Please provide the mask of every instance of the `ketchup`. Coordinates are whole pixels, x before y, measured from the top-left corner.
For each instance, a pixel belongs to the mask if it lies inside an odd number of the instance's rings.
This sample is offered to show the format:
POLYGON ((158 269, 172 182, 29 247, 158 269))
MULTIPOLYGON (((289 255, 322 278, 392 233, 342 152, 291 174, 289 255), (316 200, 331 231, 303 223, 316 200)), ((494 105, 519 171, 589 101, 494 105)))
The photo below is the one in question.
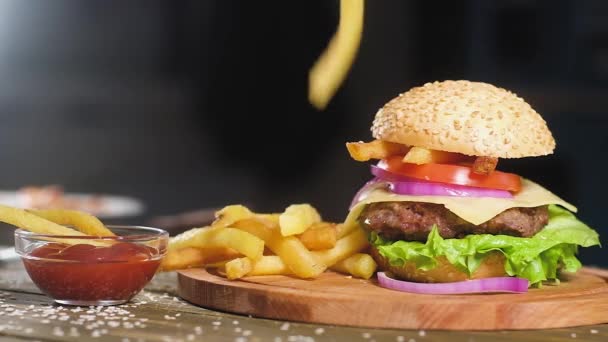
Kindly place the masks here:
POLYGON ((161 262, 156 249, 132 243, 121 242, 105 247, 98 247, 87 244, 68 245, 57 243, 48 243, 33 250, 27 258, 23 258, 24 265, 33 282, 45 293, 54 299, 69 302, 122 301, 127 301, 139 292, 152 278, 156 272, 161 262))

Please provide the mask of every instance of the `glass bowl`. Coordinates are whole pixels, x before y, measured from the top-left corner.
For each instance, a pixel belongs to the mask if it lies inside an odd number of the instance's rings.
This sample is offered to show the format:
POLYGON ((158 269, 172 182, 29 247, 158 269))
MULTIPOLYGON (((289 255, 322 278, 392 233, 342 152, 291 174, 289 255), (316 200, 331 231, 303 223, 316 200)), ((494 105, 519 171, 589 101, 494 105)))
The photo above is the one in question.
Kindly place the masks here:
POLYGON ((152 279, 159 267, 166 250, 169 234, 161 229, 137 226, 107 226, 116 236, 107 237, 79 236, 62 236, 37 234, 19 229, 15 231, 15 250, 22 260, 28 274, 39 289, 58 303, 68 305, 115 305, 127 302, 140 291, 152 279))

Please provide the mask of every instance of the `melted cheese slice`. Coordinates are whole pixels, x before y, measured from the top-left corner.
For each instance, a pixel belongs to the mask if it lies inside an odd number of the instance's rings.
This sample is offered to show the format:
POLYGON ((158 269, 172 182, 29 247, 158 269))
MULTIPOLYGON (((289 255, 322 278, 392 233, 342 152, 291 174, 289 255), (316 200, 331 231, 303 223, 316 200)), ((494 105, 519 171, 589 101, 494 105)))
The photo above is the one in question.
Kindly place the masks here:
POLYGON ((420 196, 395 194, 381 188, 372 188, 367 192, 360 195, 360 202, 355 205, 350 212, 345 222, 346 225, 354 224, 360 213, 366 204, 380 202, 398 202, 403 201, 442 204, 449 210, 461 218, 475 225, 478 225, 491 219, 505 210, 516 207, 535 207, 544 205, 555 204, 559 205, 573 212, 577 211, 576 207, 568 203, 541 186, 533 182, 522 178, 522 189, 510 199, 500 198, 476 197, 432 196, 420 196))

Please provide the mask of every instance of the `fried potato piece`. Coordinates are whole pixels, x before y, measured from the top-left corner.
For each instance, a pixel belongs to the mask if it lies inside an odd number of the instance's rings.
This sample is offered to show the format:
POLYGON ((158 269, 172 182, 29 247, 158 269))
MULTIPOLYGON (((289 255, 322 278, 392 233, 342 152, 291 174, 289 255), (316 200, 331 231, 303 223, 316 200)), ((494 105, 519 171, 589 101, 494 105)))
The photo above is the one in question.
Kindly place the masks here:
POLYGON ((308 229, 298 236, 298 237, 307 249, 312 250, 320 250, 332 248, 335 246, 337 239, 337 233, 336 224, 327 222, 320 222, 310 226, 308 229))
POLYGON ((355 229, 360 229, 360 227, 356 224, 347 225, 343 223, 338 223, 340 224, 336 224, 337 238, 340 239, 352 232, 355 229))
POLYGON ((471 158, 470 157, 457 153, 448 152, 428 149, 420 147, 412 147, 407 153, 404 157, 402 161, 406 163, 411 163, 420 165, 422 164, 437 163, 435 164, 456 163, 461 162, 471 158))
POLYGON ((88 235, 95 236, 115 236, 98 218, 87 213, 74 210, 52 209, 41 210, 35 209, 26 210, 37 216, 58 224, 73 226, 80 231, 88 235))
POLYGON ((357 161, 364 162, 373 159, 385 159, 391 156, 398 155, 405 155, 411 149, 406 145, 379 140, 374 140, 366 143, 364 142, 352 142, 346 143, 347 150, 352 158, 357 161))
POLYGON ((280 213, 264 214, 260 214, 257 213, 256 212, 255 217, 270 221, 276 224, 277 225, 279 225, 280 219, 280 213))
POLYGON ((252 270, 252 260, 246 257, 242 258, 237 258, 227 262, 224 266, 225 272, 228 279, 232 280, 236 279, 241 278, 252 270))
MULTIPOLYGON (((358 229, 346 237, 339 240, 334 248, 324 251, 315 251, 311 252, 314 258, 324 263, 339 272, 350 274, 357 277, 369 279, 377 267, 371 256, 366 254, 356 253, 368 247, 367 240, 362 230, 358 229)), ((261 275, 287 275, 294 274, 282 259, 278 256, 264 256, 254 262, 252 270, 246 276, 261 275)))
POLYGON ((242 254, 230 248, 220 247, 202 249, 193 247, 189 247, 181 249, 176 249, 168 250, 161 264, 161 271, 167 271, 212 265, 216 263, 240 257, 242 254))
POLYGON ((319 262, 330 266, 350 256, 363 250, 369 246, 367 238, 362 229, 356 229, 344 237, 338 240, 334 248, 326 250, 312 252, 314 256, 319 262))
POLYGON ((216 220, 210 225, 213 227, 226 227, 239 220, 246 219, 254 216, 254 213, 252 212, 246 207, 242 205, 230 205, 223 208, 215 213, 216 220))
POLYGON ((321 218, 316 209, 309 204, 293 204, 286 208, 284 212, 279 217, 279 223, 281 234, 284 236, 289 236, 302 233, 313 224, 321 222, 321 218))
POLYGON ((288 275, 293 274, 291 271, 279 256, 273 255, 264 256, 258 260, 253 263, 252 270, 246 276, 267 275, 288 275))
POLYGON ((231 248, 252 259, 257 260, 263 255, 264 245, 264 241, 256 236, 240 229, 220 227, 213 228, 209 227, 191 229, 170 239, 168 247, 168 250, 178 250, 189 247, 194 247, 202 249, 211 248, 231 248))
POLYGON ((330 267, 330 269, 345 274, 349 274, 356 277, 366 279, 370 279, 376 270, 377 269, 377 265, 373 258, 368 254, 361 253, 357 253, 352 255, 347 258, 340 261, 330 267))
MULTIPOLYGON (((268 248, 282 259, 290 270, 299 277, 304 278, 313 278, 317 276, 326 269, 326 265, 314 258, 310 251, 294 236, 282 236, 276 224, 271 221, 256 218, 241 220, 231 226, 237 228, 254 235, 263 240, 268 248)), ((256 262, 259 258, 253 260, 256 262)))
POLYGON ((86 234, 70 228, 68 228, 48 220, 21 209, 0 205, 0 221, 38 234, 73 236, 85 236, 86 234))
POLYGON ((364 0, 341 0, 340 5, 340 19, 337 31, 331 40, 327 48, 312 67, 309 73, 309 101, 318 109, 324 109, 339 87, 344 80, 355 58, 361 39, 363 27, 364 8, 364 0))
POLYGON ((488 175, 493 172, 496 168, 498 162, 498 158, 490 157, 485 157, 481 156, 476 158, 472 165, 472 169, 474 173, 484 175, 488 175))

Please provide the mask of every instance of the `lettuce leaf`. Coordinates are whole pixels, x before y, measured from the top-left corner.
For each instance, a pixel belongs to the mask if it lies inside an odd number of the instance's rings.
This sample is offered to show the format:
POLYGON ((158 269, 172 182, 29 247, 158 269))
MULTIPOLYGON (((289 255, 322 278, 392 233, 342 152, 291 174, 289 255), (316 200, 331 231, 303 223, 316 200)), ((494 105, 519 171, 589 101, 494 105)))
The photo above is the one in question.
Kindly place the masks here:
POLYGON ((581 267, 581 263, 576 257, 578 246, 588 247, 600 244, 598 233, 580 221, 570 212, 556 205, 549 205, 549 222, 541 231, 532 237, 525 238, 502 235, 492 235, 488 234, 470 235, 460 239, 444 239, 439 235, 437 227, 433 227, 429 235, 426 243, 419 242, 393 241, 386 240, 373 232, 370 235, 370 241, 378 250, 381 255, 388 259, 391 265, 400 266, 407 262, 414 262, 419 269, 428 270, 437 266, 436 257, 445 256, 449 262, 462 271, 470 275, 477 269, 487 254, 493 251, 501 252, 506 257, 505 270, 507 274, 528 279, 531 285, 540 285, 541 281, 550 280, 558 281, 557 272, 560 268, 568 272, 575 272, 581 267))

